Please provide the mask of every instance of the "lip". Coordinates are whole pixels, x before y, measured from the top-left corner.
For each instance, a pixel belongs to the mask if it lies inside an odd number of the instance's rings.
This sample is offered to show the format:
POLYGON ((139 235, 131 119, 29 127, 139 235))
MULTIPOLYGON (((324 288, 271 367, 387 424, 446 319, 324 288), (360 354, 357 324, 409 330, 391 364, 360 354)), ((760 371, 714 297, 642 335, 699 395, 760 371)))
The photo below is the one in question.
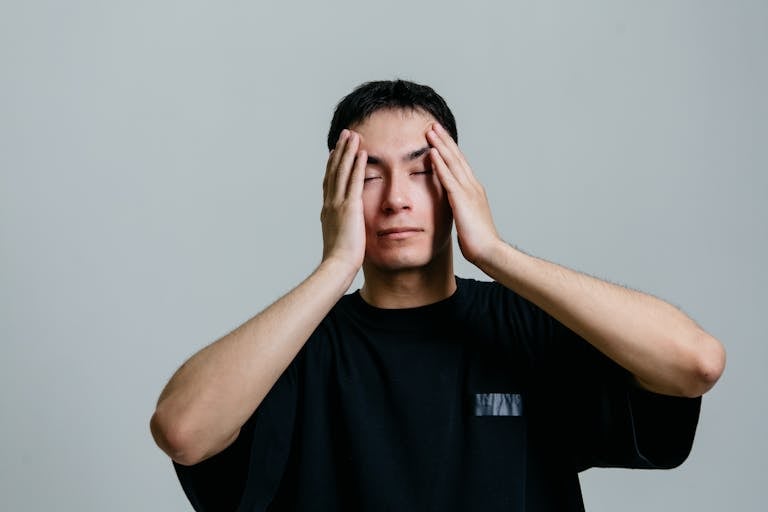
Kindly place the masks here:
POLYGON ((378 231, 376 235, 380 238, 391 239, 404 239, 424 231, 420 229, 415 227, 396 227, 378 231))

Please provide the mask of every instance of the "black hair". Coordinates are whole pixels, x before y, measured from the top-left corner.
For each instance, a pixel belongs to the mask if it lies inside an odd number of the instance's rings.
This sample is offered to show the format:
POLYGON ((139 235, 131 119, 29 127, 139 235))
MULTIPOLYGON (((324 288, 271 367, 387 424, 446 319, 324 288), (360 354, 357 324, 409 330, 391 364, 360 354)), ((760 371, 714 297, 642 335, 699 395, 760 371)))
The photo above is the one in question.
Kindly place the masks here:
POLYGON ((421 110, 431 115, 447 130, 454 140, 458 143, 458 137, 455 119, 445 100, 430 87, 399 79, 392 81, 373 81, 364 83, 356 88, 339 102, 335 110, 328 134, 327 143, 329 151, 335 147, 342 130, 363 121, 378 110, 391 109, 421 110))

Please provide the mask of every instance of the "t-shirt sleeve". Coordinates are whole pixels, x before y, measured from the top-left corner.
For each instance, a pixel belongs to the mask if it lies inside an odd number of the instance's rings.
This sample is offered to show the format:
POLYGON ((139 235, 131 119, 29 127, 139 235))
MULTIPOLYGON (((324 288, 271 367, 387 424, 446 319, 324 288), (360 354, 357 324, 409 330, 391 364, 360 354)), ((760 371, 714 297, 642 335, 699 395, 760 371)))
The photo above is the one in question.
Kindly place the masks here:
POLYGON ((538 427, 547 429, 561 453, 569 453, 577 472, 592 467, 656 468, 661 469, 676 467, 686 459, 691 449, 699 416, 701 398, 686 398, 661 395, 640 388, 631 374, 541 309, 505 288, 505 312, 515 340, 523 345, 523 350, 530 359, 534 394, 538 401, 538 427))
POLYGON ((591 467, 615 467, 651 469, 668 469, 681 465, 690 453, 698 421, 701 398, 689 398, 661 395, 641 388, 630 373, 592 347, 569 330, 562 341, 573 345, 572 350, 563 349, 565 359, 559 361, 561 379, 554 378, 553 382, 559 382, 559 388, 569 390, 563 397, 563 411, 570 417, 573 428, 569 442, 576 470, 580 471, 591 467))
POLYGON ((265 510, 278 488, 289 456, 295 416, 299 357, 297 357, 280 377, 251 417, 243 426, 237 439, 226 449, 212 457, 192 466, 184 466, 174 462, 174 467, 182 487, 192 506, 197 512, 248 510, 265 510))

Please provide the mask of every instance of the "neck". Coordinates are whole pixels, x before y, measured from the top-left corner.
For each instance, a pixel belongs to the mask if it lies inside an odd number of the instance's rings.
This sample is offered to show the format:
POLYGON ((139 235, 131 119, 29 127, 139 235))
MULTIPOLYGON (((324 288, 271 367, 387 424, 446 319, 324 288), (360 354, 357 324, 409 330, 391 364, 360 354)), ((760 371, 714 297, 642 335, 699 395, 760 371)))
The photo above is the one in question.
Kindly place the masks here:
POLYGON ((369 304, 376 307, 387 309, 397 309, 418 307, 434 303, 449 297, 456 291, 456 285, 452 261, 452 251, 448 250, 423 267, 393 270, 375 268, 369 265, 363 265, 365 281, 360 291, 362 298, 369 304))

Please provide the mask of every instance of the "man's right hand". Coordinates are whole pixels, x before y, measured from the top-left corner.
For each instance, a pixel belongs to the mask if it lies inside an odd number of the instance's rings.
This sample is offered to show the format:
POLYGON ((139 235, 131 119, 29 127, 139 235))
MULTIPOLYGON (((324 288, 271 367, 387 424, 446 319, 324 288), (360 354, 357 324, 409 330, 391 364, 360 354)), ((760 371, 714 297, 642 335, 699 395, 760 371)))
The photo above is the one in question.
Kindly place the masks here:
POLYGON ((363 150, 358 151, 360 140, 360 136, 356 132, 344 129, 341 133, 336 145, 329 155, 323 185, 323 205, 321 213, 323 240, 323 261, 333 260, 350 266, 350 270, 355 274, 362 265, 365 252, 365 229, 363 213, 362 193, 368 154, 363 150))

